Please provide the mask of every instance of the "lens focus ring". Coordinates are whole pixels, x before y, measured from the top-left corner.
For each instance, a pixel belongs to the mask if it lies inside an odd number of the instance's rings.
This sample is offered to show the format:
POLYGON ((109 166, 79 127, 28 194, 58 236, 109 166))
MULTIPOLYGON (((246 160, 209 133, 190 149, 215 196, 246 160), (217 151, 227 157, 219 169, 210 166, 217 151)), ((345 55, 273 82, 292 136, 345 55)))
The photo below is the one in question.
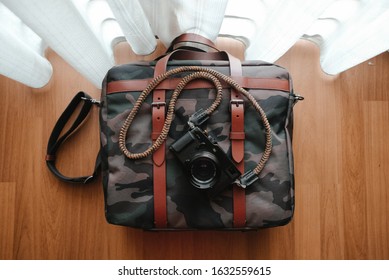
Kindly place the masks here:
POLYGON ((190 175, 192 184, 196 187, 201 189, 205 189, 210 188, 217 182, 217 178, 219 173, 218 168, 218 163, 216 157, 212 154, 208 152, 204 151, 195 155, 190 162, 189 167, 190 175))

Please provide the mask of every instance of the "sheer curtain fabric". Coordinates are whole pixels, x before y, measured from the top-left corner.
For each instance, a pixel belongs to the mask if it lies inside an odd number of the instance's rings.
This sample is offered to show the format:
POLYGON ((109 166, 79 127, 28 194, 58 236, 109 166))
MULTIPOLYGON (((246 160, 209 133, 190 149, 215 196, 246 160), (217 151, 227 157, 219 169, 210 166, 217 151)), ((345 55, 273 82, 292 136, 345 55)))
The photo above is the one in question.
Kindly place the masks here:
POLYGON ((166 47, 177 36, 183 33, 197 33, 214 41, 218 36, 234 38, 241 41, 246 47, 245 58, 273 62, 281 56, 301 38, 313 41, 320 47, 320 60, 323 71, 329 74, 336 74, 352 67, 389 49, 389 0, 321 0, 317 1, 301 0, 201 0, 192 1, 182 0, 159 1, 153 0, 0 0, 0 74, 4 75, 32 87, 42 87, 50 80, 53 70, 50 63, 44 56, 44 52, 47 47, 51 48, 97 87, 101 87, 101 82, 107 70, 114 65, 113 48, 117 42, 126 40, 137 54, 144 55, 152 53, 157 45, 157 37, 166 47))

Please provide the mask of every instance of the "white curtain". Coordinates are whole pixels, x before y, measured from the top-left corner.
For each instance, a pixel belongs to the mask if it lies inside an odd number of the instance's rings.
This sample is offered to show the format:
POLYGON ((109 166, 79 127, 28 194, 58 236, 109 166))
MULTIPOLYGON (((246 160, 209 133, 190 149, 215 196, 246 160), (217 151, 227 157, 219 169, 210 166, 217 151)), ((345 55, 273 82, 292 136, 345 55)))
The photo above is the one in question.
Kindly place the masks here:
POLYGON ((136 54, 144 55, 152 53, 156 46, 156 36, 167 46, 179 34, 188 32, 202 35, 212 40, 219 36, 235 38, 243 42, 246 47, 245 59, 257 59, 273 62, 285 53, 301 37, 317 43, 321 51, 321 67, 326 73, 335 74, 346 70, 389 49, 389 0, 319 0, 315 1, 303 0, 165 0, 0 0, 0 74, 4 75, 32 87, 42 87, 49 81, 53 71, 49 61, 44 56, 45 47, 50 47, 97 87, 101 87, 101 82, 107 70, 114 65, 113 48, 118 41, 127 40, 136 54))

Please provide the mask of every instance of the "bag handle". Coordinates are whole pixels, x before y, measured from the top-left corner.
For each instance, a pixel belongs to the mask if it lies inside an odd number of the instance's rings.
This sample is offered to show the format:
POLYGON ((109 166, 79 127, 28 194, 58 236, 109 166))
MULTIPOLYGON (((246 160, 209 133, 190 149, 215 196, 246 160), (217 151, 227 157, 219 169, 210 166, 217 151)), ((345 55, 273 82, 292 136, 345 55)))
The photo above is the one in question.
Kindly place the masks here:
POLYGON ((230 74, 232 76, 237 75, 235 76, 241 75, 241 61, 229 53, 225 51, 215 52, 211 53, 207 53, 201 52, 178 49, 166 55, 157 61, 154 72, 158 75, 166 72, 168 63, 169 61, 174 59, 181 60, 216 60, 227 61, 229 62, 230 74), (239 74, 235 73, 238 69, 239 74))
POLYGON ((174 59, 179 60, 213 60, 228 61, 232 64, 231 68, 241 64, 240 60, 232 55, 225 51, 215 52, 201 52, 182 49, 177 49, 165 55, 157 61, 156 66, 156 72, 161 73, 165 72, 169 61, 174 59))
POLYGON ((247 172, 240 177, 236 183, 244 188, 250 185, 257 180, 260 172, 261 172, 270 156, 272 148, 272 133, 270 125, 265 113, 253 96, 249 92, 242 88, 239 84, 229 77, 212 69, 196 66, 183 66, 168 71, 154 78, 138 98, 133 108, 125 120, 119 134, 119 146, 124 155, 130 159, 141 159, 151 155, 162 145, 168 136, 169 129, 174 117, 174 111, 176 102, 180 94, 187 84, 193 80, 198 79, 206 79, 213 82, 217 91, 216 97, 213 103, 204 111, 199 111, 192 115, 189 120, 189 125, 195 126, 200 125, 208 119, 221 103, 222 97, 222 88, 220 79, 227 83, 233 88, 243 94, 250 102, 259 114, 264 125, 266 136, 265 150, 259 162, 255 168, 247 172), (143 152, 139 153, 131 153, 126 146, 126 141, 127 133, 136 115, 149 94, 153 91, 154 88, 164 80, 171 76, 183 72, 194 72, 184 77, 172 94, 168 108, 165 121, 161 133, 152 145, 143 152))
POLYGON ((219 52, 214 43, 210 40, 200 35, 192 33, 184 33, 175 38, 166 52, 170 52, 178 48, 186 47, 206 52, 219 52))
POLYGON ((59 118, 54 127, 50 136, 47 147, 46 162, 49 170, 57 177, 61 180, 70 183, 81 183, 86 184, 96 177, 101 161, 99 152, 95 163, 95 167, 92 175, 77 177, 68 177, 63 175, 57 168, 55 164, 57 151, 64 141, 65 141, 81 126, 88 115, 93 105, 99 105, 100 102, 91 98, 87 93, 80 91, 82 92, 77 93, 59 118), (78 105, 83 102, 81 109, 71 127, 61 136, 61 134, 66 124, 74 113, 78 106, 78 105))

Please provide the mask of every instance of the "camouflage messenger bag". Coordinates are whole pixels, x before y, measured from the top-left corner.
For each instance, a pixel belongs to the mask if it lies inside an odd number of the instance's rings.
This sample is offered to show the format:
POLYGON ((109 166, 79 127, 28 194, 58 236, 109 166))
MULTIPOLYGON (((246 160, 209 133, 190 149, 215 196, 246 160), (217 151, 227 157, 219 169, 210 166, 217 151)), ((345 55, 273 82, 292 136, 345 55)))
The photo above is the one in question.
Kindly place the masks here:
POLYGON ((260 61, 241 61, 226 52, 201 52, 190 49, 176 49, 156 61, 135 63, 117 66, 109 70, 104 80, 100 103, 82 92, 75 97, 58 121, 49 140, 46 162, 50 170, 57 176, 65 181, 86 183, 96 175, 74 178, 64 177, 55 167, 55 154, 58 147, 80 124, 93 104, 100 105, 100 122, 101 148, 95 170, 101 164, 106 219, 109 223, 151 230, 211 229, 246 230, 285 225, 292 219, 294 208, 294 179, 292 145, 293 107, 301 97, 293 93, 290 75, 285 69, 276 65, 260 61), (83 104, 80 115, 67 133, 59 137, 63 125, 79 103, 83 104))

